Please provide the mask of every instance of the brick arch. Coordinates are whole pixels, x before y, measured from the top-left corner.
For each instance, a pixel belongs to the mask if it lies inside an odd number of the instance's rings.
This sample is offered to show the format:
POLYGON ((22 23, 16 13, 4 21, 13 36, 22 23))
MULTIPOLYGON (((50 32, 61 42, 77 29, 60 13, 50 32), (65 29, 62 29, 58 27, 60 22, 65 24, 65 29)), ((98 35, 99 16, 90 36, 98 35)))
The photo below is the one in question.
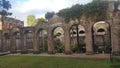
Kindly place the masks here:
POLYGON ((3 51, 10 51, 11 47, 10 42, 10 33, 8 32, 4 32, 3 34, 2 47, 3 51))
POLYGON ((33 39, 34 39, 33 36, 34 35, 34 28, 33 27, 25 27, 21 30, 21 40, 23 43, 22 43, 22 51, 21 52, 23 55, 24 53, 28 53, 28 49, 27 48, 29 48, 28 46, 29 44, 26 43, 30 42, 31 47, 29 47, 33 49, 34 48, 34 45, 33 44, 34 42, 33 42, 33 39), (31 37, 28 37, 26 36, 27 33, 31 33, 32 34, 31 37), (30 40, 32 40, 30 41, 30 40), (26 38, 27 37, 27 38, 26 38))
POLYGON ((45 30, 48 34, 47 29, 48 28, 38 28, 35 32, 36 36, 40 31, 45 30))
POLYGON ((106 20, 104 21, 100 21, 93 23, 92 22, 91 29, 92 33, 95 32, 96 32, 100 29, 104 29, 106 31, 104 32, 108 34, 108 32, 111 36, 111 31, 112 23, 110 21, 106 20), (105 26, 97 26, 97 28, 94 27, 95 24, 98 25, 102 23, 98 23, 100 22, 104 22, 104 24, 102 25, 107 25, 105 26))
POLYGON ((22 48, 21 45, 22 41, 21 40, 21 35, 20 31, 14 31, 12 34, 12 39, 11 43, 12 42, 11 46, 13 46, 14 50, 15 48, 14 52, 20 52, 22 48))
MULTIPOLYGON (((78 26, 78 33, 79 35, 84 33, 80 33, 81 31, 85 33, 83 34, 86 34, 86 27, 85 29, 86 26, 80 23, 78 24, 71 24, 73 25, 69 26, 69 30, 70 34, 72 33, 71 30, 73 27, 77 25, 78 26), (80 27, 79 28, 79 26, 80 26, 80 27), (82 27, 82 28, 81 29, 81 27, 82 27)), ((77 31, 75 30, 74 30, 76 33, 77 35, 77 31)))
POLYGON ((33 33, 34 33, 34 28, 32 27, 24 27, 22 30, 22 34, 24 35, 26 33, 30 31, 33 33))
MULTIPOLYGON (((92 32, 92 36, 93 42, 94 52, 97 53, 95 52, 102 53, 100 50, 99 52, 99 48, 103 48, 105 47, 101 47, 96 44, 102 45, 104 45, 108 46, 109 44, 109 48, 105 48, 110 50, 109 51, 110 53, 111 47, 110 49, 111 45, 111 27, 109 22, 105 21, 99 21, 94 23, 93 23, 91 28, 92 32), (98 32, 99 29, 102 29, 106 32, 98 32), (106 39, 108 39, 107 41, 106 43, 106 39), (97 41, 100 40, 102 41, 97 41)), ((103 51, 106 53, 108 53, 108 50, 105 50, 107 51, 103 51)))
POLYGON ((36 34, 41 30, 46 30, 47 31, 49 27, 48 23, 46 23, 42 25, 39 23, 39 24, 35 26, 34 31, 35 29, 35 34, 36 34))
POLYGON ((62 28, 62 29, 65 33, 65 29, 64 26, 60 26, 62 25, 58 26, 60 25, 52 27, 51 32, 53 33, 55 29, 59 27, 62 28))
POLYGON ((38 48, 40 49, 40 53, 43 52, 49 51, 48 50, 47 41, 46 41, 48 34, 47 30, 46 30, 42 28, 40 28, 36 33, 37 36, 36 36, 38 48), (44 36, 44 30, 45 32, 47 36, 44 36), (46 45, 45 46, 45 44, 46 44, 46 45))
MULTIPOLYGON (((66 35, 64 35, 65 31, 63 26, 56 26, 51 29, 51 34, 52 38, 51 42, 53 42, 53 47, 54 51, 55 49, 56 44, 55 46, 56 43, 55 42, 54 33, 57 28, 61 28, 63 32, 63 33, 60 34, 64 36, 62 38, 60 39, 59 37, 59 42, 60 40, 61 44, 65 46, 64 43, 64 37, 66 35)), ((58 33, 60 33, 59 31, 58 33)), ((56 37, 56 39, 57 39, 57 38, 56 37)), ((64 52, 64 51, 63 50, 63 52, 64 52)))
POLYGON ((94 23, 92 28, 96 34, 99 29, 104 29, 106 34, 110 28, 110 27, 109 23, 107 23, 104 21, 101 21, 94 23))
POLYGON ((89 23, 81 22, 76 22, 73 20, 72 20, 68 23, 70 23, 68 29, 69 27, 69 32, 71 28, 76 25, 81 25, 85 30, 85 32, 88 24, 89 23))
POLYGON ((54 29, 58 28, 56 27, 61 27, 65 33, 65 25, 62 24, 64 23, 58 22, 55 24, 48 25, 50 26, 47 28, 48 36, 48 53, 56 53, 54 52, 53 39, 53 33, 54 29))
POLYGON ((49 31, 49 29, 48 31, 49 27, 48 23, 42 24, 41 26, 41 23, 38 23, 34 28, 34 37, 33 35, 34 41, 34 54, 36 54, 40 53, 39 48, 40 48, 38 42, 38 35, 39 31, 43 30, 47 31, 47 35, 49 31))
POLYGON ((86 32, 84 25, 81 25, 81 23, 76 23, 78 24, 75 23, 71 25, 69 29, 69 31, 71 39, 71 46, 73 46, 77 45, 76 49, 77 47, 77 50, 73 50, 73 52, 78 52, 85 53, 86 51, 86 47, 84 42, 84 45, 83 45, 79 42, 81 41, 85 42, 85 33, 86 35, 85 31, 86 32), (77 34, 72 34, 72 32, 75 31, 76 33, 77 34), (83 33, 79 33, 82 31, 83 32, 84 30, 84 36, 83 33), (73 31, 71 30, 73 29, 73 31), (84 47, 84 48, 83 49, 83 47, 84 47))

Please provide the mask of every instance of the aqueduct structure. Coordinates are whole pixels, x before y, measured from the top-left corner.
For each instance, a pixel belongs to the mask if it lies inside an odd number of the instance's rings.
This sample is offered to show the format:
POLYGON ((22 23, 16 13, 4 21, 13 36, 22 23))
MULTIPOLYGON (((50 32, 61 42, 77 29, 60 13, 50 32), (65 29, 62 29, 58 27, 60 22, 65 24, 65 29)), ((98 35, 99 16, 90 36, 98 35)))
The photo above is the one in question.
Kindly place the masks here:
MULTIPOLYGON (((17 24, 11 24, 20 22, 19 23, 23 24, 23 22, 21 21, 15 20, 13 21, 9 20, 5 20, 4 23, 9 23, 9 29, 4 29, 0 31, 0 51, 2 52, 9 51, 12 53, 16 53, 19 49, 22 54, 27 53, 28 53, 28 49, 33 49, 33 53, 35 54, 39 54, 40 53, 40 49, 42 45, 42 44, 39 43, 43 41, 41 39, 43 35, 41 34, 44 34, 48 37, 44 40, 47 42, 47 50, 49 54, 51 54, 55 53, 54 44, 54 37, 53 33, 56 28, 60 27, 64 31, 62 39, 64 46, 64 53, 67 54, 71 54, 73 53, 72 49, 72 45, 71 44, 75 42, 73 40, 77 39, 75 41, 78 46, 77 47, 81 54, 82 53, 90 54, 94 54, 98 53, 98 49, 104 47, 107 51, 107 48, 109 52, 105 51, 107 52, 103 51, 106 53, 112 52, 112 54, 116 55, 120 55, 120 18, 120 11, 118 11, 114 12, 113 10, 109 10, 108 15, 108 19, 103 21, 99 21, 87 20, 83 17, 82 19, 78 20, 71 20, 68 25, 64 20, 65 19, 56 15, 53 16, 48 22, 49 23, 38 23, 36 26, 32 27, 23 27, 23 25, 15 26, 13 26, 17 24), (80 44, 79 40, 83 40, 85 46, 80 44)), ((110 7, 112 6, 114 5, 110 5, 110 7)), ((2 27, 5 28, 7 27, 2 27)))

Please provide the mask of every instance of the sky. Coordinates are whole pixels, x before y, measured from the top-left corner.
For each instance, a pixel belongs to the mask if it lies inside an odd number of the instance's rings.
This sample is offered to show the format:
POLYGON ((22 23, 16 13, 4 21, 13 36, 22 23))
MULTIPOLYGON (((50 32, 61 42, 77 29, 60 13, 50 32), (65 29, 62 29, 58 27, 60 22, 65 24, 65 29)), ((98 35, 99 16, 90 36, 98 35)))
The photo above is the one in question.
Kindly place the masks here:
POLYGON ((53 12, 58 12, 60 10, 65 8, 70 7, 75 4, 77 3, 81 4, 85 4, 90 2, 93 0, 9 0, 12 6, 12 7, 9 11, 13 13, 11 17, 18 19, 25 22, 25 26, 27 26, 26 21, 27 16, 31 14, 32 14, 37 18, 43 17, 44 18, 46 13, 48 12, 55 11, 53 12))

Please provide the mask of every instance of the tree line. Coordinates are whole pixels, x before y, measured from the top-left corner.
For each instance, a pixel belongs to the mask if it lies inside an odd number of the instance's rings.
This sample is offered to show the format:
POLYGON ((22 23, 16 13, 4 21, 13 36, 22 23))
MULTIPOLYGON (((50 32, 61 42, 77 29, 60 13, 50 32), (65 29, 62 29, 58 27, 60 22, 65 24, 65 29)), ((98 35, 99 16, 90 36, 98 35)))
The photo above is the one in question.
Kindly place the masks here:
POLYGON ((97 21, 100 20, 105 20, 107 17, 106 13, 107 15, 108 2, 106 1, 93 0, 92 2, 84 5, 80 4, 73 5, 72 7, 63 9, 61 10, 57 13, 51 12, 47 12, 45 15, 46 18, 49 19, 55 14, 64 18, 66 22, 69 22, 72 18, 74 20, 75 19, 79 19, 83 16, 86 16, 87 19, 91 19, 92 21, 92 19, 97 21))
MULTIPOLYGON (((47 18, 43 20, 46 21, 53 17, 54 14, 55 16, 55 14, 59 16, 64 18, 67 24, 71 19, 73 20, 78 19, 78 22, 84 15, 86 20, 91 20, 98 21, 107 19, 107 15, 108 3, 110 2, 106 1, 94 0, 90 3, 82 5, 83 4, 76 4, 69 8, 64 8, 66 9, 59 10, 59 12, 55 13, 54 11, 52 12, 48 12, 45 14, 45 18, 47 18)), ((30 20, 28 18, 32 15, 28 16, 27 20, 30 20)), ((40 22, 40 20, 36 21, 38 22, 34 22, 36 23, 40 22)), ((28 24, 29 26, 29 21, 28 24)))

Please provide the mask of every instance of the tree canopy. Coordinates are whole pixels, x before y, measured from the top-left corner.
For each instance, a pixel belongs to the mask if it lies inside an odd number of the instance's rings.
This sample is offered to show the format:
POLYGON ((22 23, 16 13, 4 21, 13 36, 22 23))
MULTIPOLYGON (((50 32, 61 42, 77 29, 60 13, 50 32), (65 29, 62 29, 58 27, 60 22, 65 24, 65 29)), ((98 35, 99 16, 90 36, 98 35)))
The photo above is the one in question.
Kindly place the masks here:
POLYGON ((7 0, 0 0, 0 15, 6 16, 11 15, 13 14, 9 12, 8 11, 11 7, 11 5, 9 1, 7 0))
POLYGON ((45 23, 48 21, 46 19, 42 18, 38 18, 36 19, 34 15, 30 14, 32 15, 28 15, 27 18, 27 25, 30 26, 34 26, 38 23, 42 23, 40 22, 45 23))
POLYGON ((90 3, 89 2, 86 6, 85 4, 84 10, 84 14, 88 17, 86 18, 90 18, 92 20, 96 21, 103 20, 107 19, 107 15, 108 3, 107 1, 94 1, 90 3))
POLYGON ((53 12, 48 12, 45 14, 45 18, 49 20, 51 18, 52 18, 55 13, 53 12))
POLYGON ((57 13, 58 15, 63 17, 63 19, 64 17, 66 22, 67 22, 71 19, 76 19, 77 18, 78 19, 82 16, 83 12, 83 7, 85 6, 77 4, 75 5, 70 8, 63 9, 61 10, 57 13))
POLYGON ((34 24, 35 20, 35 16, 33 15, 28 15, 27 18, 27 25, 29 26, 33 26, 35 23, 34 24))
POLYGON ((101 20, 105 20, 107 17, 106 13, 107 15, 108 2, 106 1, 98 1, 100 2, 96 1, 93 1, 93 2, 83 5, 77 4, 72 6, 72 7, 60 10, 57 14, 57 15, 62 17, 65 18, 66 23, 67 21, 68 23, 70 19, 80 19, 83 15, 86 16, 87 19, 95 20, 96 21, 101 20))
POLYGON ((38 23, 47 23, 47 20, 46 19, 41 17, 42 18, 37 18, 35 21, 36 25, 38 23))

